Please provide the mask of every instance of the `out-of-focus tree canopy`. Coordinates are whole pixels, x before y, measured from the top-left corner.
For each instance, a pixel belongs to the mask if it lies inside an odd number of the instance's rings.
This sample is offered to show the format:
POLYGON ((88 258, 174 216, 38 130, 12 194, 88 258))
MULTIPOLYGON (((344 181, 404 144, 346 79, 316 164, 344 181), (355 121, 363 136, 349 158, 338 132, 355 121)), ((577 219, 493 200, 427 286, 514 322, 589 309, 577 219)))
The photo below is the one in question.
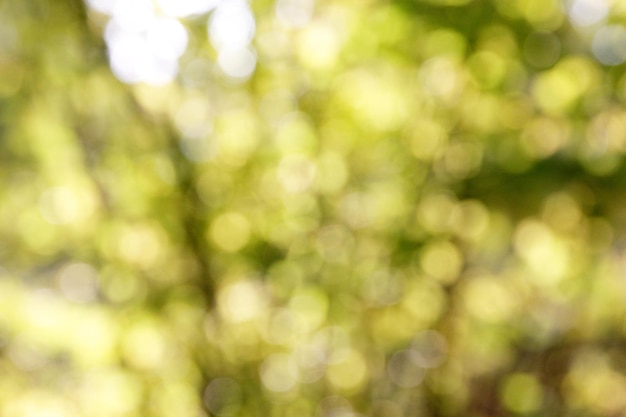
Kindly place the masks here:
POLYGON ((0 417, 273 416, 351 417, 472 416, 617 416, 626 414, 626 239, 626 168, 623 163, 626 146, 626 3, 609 0, 118 0, 31 0, 0 2, 0 417))

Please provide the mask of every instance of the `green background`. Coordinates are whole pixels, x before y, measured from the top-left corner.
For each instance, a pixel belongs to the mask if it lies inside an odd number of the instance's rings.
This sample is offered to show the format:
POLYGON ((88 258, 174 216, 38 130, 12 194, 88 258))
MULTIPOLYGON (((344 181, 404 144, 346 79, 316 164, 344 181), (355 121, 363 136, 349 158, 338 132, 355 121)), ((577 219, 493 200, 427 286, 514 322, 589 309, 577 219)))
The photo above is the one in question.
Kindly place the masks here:
POLYGON ((604 26, 626 24, 626 6, 612 1, 605 21, 586 27, 573 26, 567 13, 570 3, 548 0, 317 1, 311 21, 294 29, 278 22, 273 1, 254 1, 256 70, 248 80, 232 80, 216 66, 217 53, 207 38, 207 15, 182 20, 191 38, 176 80, 166 85, 123 84, 110 71, 103 34, 107 18, 77 1, 4 0, 0 10, 0 417, 227 416, 405 417, 416 416, 618 416, 626 413, 626 289, 625 226, 626 81, 623 65, 604 66, 593 53, 594 37, 604 26), (184 131, 205 128, 207 133, 190 139, 184 131))

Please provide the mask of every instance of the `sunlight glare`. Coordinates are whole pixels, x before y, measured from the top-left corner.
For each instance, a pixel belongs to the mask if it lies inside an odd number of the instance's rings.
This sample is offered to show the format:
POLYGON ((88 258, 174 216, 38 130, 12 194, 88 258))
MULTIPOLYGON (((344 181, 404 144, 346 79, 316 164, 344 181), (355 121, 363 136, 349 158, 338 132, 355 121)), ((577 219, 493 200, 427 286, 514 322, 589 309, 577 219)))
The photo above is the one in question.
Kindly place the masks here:
POLYGON ((571 4, 568 11, 571 21, 578 26, 590 26, 600 22, 608 16, 609 8, 605 0, 574 0, 571 4))
POLYGON ((152 21, 147 31, 140 33, 126 31, 115 19, 111 20, 105 29, 105 38, 108 46, 111 67, 117 78, 126 83, 131 84, 141 82, 158 85, 168 83, 174 79, 178 71, 177 59, 185 51, 187 43, 187 34, 182 24, 172 18, 159 18, 152 21))
POLYGON ((112 15, 119 0, 86 0, 89 7, 101 13, 112 15))
POLYGON ((243 0, 233 0, 220 3, 210 17, 208 27, 210 41, 216 49, 231 48, 241 48, 247 46, 251 42, 255 32, 255 21, 247 3, 243 0))
MULTIPOLYGON (((173 82, 179 71, 178 60, 186 51, 189 41, 188 31, 178 19, 190 16, 205 14, 213 10, 207 22, 208 37, 212 45, 217 49, 218 55, 217 64, 225 75, 235 80, 243 81, 249 78, 255 69, 257 61, 256 51, 250 46, 256 30, 256 22, 247 0, 124 0, 87 0, 88 6, 97 11, 112 16, 106 26, 104 36, 107 45, 111 70, 120 81, 129 84, 143 83, 161 85, 173 82)), ((312 0, 290 0, 282 2, 276 13, 282 13, 296 25, 306 22, 312 10, 312 0)))
MULTIPOLYGON (((220 0, 157 0, 157 4, 162 12, 169 16, 181 18, 197 15, 201 15, 207 13, 217 6, 220 0)), ((99 0, 91 0, 95 2, 99 0)))
POLYGON ((121 28, 127 31, 138 31, 145 30, 152 22, 156 16, 156 11, 153 2, 150 0, 127 0, 116 2, 112 15, 113 18, 121 28))
POLYGON ((160 60, 149 52, 149 45, 145 37, 141 35, 124 32, 108 37, 109 53, 111 68, 116 77, 123 82, 131 84, 142 82, 159 85, 160 84, 165 84, 173 80, 177 74, 178 66, 176 61, 166 60, 160 60))
POLYGON ((184 53, 187 47, 188 40, 188 36, 184 26, 177 20, 173 18, 165 18, 161 17, 153 20, 146 34, 146 41, 152 54, 158 59, 169 60, 176 60, 184 53))

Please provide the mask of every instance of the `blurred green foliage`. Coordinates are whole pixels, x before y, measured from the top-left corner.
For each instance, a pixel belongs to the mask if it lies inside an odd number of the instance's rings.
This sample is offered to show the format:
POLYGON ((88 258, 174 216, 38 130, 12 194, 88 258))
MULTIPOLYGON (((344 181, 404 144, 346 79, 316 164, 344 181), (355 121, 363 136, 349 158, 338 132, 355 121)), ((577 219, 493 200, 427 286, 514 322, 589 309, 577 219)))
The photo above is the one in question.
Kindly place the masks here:
MULTIPOLYGON (((616 416, 626 414, 626 327, 625 181, 626 123, 623 39, 626 9, 620 1, 478 0, 252 1, 252 43, 236 53, 222 47, 219 29, 237 39, 239 27, 211 23, 218 10, 179 18, 189 38, 170 82, 140 83, 118 67, 135 58, 114 61, 110 17, 102 8, 115 2, 32 0, 0 3, 0 161, 0 417, 277 416, 616 416)), ((162 0, 156 13, 165 13, 170 2, 162 0)))

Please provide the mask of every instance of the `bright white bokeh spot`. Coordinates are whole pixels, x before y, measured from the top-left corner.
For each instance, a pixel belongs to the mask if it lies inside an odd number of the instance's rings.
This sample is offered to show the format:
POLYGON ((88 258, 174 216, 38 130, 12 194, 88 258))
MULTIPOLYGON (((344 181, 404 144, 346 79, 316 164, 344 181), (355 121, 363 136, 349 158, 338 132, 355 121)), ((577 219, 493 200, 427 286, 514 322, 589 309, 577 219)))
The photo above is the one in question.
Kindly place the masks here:
POLYGON ((159 59, 168 60, 175 60, 184 54, 187 47, 188 39, 188 35, 184 26, 177 20, 173 18, 168 18, 162 17, 154 20, 146 32, 146 40, 151 53, 159 59))
POLYGON ((114 25, 110 22, 105 33, 108 47, 110 64, 113 72, 117 78, 126 83, 137 83, 142 81, 141 71, 145 61, 149 61, 149 55, 145 43, 140 35, 125 34, 122 30, 109 37, 109 29, 114 25))
POLYGON ((147 51, 147 45, 144 38, 139 37, 135 37, 127 36, 125 42, 110 46, 110 62, 112 70, 116 77, 125 83, 132 84, 143 82, 155 85, 159 85, 166 84, 174 79, 178 70, 177 62, 173 61, 162 61, 157 59, 147 51))
POLYGON ((601 22, 608 14, 609 8, 605 0, 574 0, 570 5, 568 12, 572 23, 578 26, 588 26, 601 22))
MULTIPOLYGON (((214 10, 209 18, 207 26, 209 39, 218 52, 217 64, 225 75, 236 80, 244 80, 250 77, 255 70, 257 58, 255 52, 250 46, 255 33, 256 25, 254 17, 247 0, 86 0, 89 7, 97 11, 111 16, 105 30, 104 37, 108 47, 110 66, 113 73, 121 81, 128 84, 145 83, 155 85, 168 84, 175 79, 179 72, 178 60, 185 52, 190 38, 185 27, 177 18, 204 14, 214 10)), ((312 11, 312 0, 290 0, 278 8, 283 15, 294 24, 304 24, 312 11)))
POLYGON ((115 20, 111 20, 105 30, 105 39, 108 46, 111 69, 117 78, 126 83, 131 84, 142 82, 155 85, 161 85, 170 82, 176 77, 178 70, 177 56, 171 56, 180 52, 181 44, 180 38, 176 41, 172 39, 173 43, 168 43, 161 48, 160 56, 169 49, 170 57, 158 56, 153 50, 155 36, 149 37, 150 31, 140 33, 125 31, 115 20))
POLYGON ((87 0, 87 5, 94 10, 98 11, 98 12, 110 15, 112 14, 119 0, 87 0))
POLYGON ((313 13, 314 4, 314 0, 278 0, 276 4, 276 17, 284 24, 293 27, 301 27, 307 24, 311 18, 313 13))
POLYGON ((618 65, 626 62, 626 28, 619 25, 609 25, 599 29, 594 36, 592 43, 592 51, 597 60, 606 65, 618 65))
POLYGON ((256 64, 256 54, 249 48, 245 47, 233 49, 226 48, 219 51, 218 60, 218 64, 221 70, 229 77, 237 79, 247 79, 254 71, 256 64))
MULTIPOLYGON (((211 10, 216 7, 221 0, 157 0, 157 4, 162 12, 169 16, 182 18, 195 15, 199 15, 207 13, 211 10)), ((101 0, 93 0, 96 1, 103 1, 101 0)))
POLYGON ((234 49, 246 47, 252 41, 255 31, 255 21, 251 11, 245 0, 228 0, 220 3, 211 15, 209 19, 208 26, 209 38, 214 47, 218 49, 234 49))
POLYGON ((113 10, 112 17, 120 27, 127 31, 140 31, 146 29, 156 17, 156 11, 152 0, 124 0, 122 1, 117 1, 113 10))

